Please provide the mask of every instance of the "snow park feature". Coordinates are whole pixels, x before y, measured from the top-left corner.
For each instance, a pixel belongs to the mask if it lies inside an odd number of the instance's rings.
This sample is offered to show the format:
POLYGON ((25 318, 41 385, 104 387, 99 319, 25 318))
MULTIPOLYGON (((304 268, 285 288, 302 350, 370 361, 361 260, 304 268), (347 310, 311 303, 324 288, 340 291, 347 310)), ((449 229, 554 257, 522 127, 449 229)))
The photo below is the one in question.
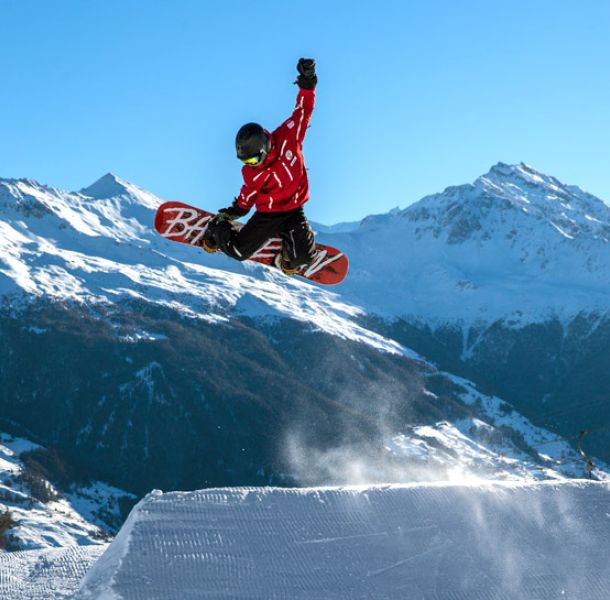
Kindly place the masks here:
POLYGON ((263 488, 211 489, 187 493, 151 493, 136 506, 118 536, 87 573, 74 600, 131 600, 220 599, 353 600, 357 599, 546 600, 564 598, 604 600, 610 597, 610 571, 607 564, 610 539, 610 489, 607 483, 573 482, 434 484, 348 488, 286 489, 263 488))
POLYGON ((80 582, 88 570, 107 548, 107 544, 99 545, 80 545, 11 552, 0 554, 0 599, 5 600, 68 600, 78 590, 80 582))

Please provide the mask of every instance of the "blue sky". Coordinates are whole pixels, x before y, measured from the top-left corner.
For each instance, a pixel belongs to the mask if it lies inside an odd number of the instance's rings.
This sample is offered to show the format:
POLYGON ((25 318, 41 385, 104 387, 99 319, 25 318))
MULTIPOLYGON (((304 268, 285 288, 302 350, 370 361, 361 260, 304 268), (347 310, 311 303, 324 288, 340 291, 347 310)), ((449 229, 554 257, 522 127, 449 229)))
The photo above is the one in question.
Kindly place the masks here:
POLYGON ((339 1, 277 2, 212 2, 189 0, 0 0, 0 177, 30 177, 64 189, 80 189, 110 170, 164 198, 181 200, 212 209, 228 204, 240 187, 240 165, 234 155, 234 134, 244 122, 255 120, 272 129, 291 113, 296 93, 294 67, 300 55, 317 58, 319 78, 317 108, 304 146, 313 196, 306 210, 312 219, 329 224, 405 206, 427 194, 475 179, 497 162, 524 162, 610 201, 608 161, 610 154, 610 79, 607 72, 610 55, 610 2, 534 1, 380 1, 373 3, 339 1))

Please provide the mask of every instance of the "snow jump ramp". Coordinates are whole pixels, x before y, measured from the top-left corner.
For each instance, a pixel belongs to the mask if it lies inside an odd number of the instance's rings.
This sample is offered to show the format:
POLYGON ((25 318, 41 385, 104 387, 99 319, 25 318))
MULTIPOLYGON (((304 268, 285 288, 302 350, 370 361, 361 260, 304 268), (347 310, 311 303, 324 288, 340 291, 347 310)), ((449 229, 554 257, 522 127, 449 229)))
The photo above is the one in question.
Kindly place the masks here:
POLYGON ((272 488, 248 488, 212 489, 193 492, 151 493, 135 507, 117 537, 89 571, 75 597, 79 600, 302 599, 328 600, 383 599, 485 600, 610 599, 610 483, 571 481, 529 483, 488 483, 480 485, 421 484, 350 488, 284 489, 272 488))

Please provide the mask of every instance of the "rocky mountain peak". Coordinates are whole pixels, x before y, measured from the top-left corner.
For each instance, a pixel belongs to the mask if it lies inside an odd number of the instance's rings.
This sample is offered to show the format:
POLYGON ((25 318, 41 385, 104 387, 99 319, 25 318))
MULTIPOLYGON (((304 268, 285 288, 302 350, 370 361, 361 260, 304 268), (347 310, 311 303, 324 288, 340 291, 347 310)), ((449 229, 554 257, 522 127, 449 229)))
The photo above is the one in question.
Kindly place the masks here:
POLYGON ((534 230, 540 233, 545 230, 568 239, 582 238, 610 241, 610 208, 599 199, 576 186, 570 186, 523 163, 512 165, 500 162, 492 167, 489 172, 469 184, 447 188, 441 193, 429 196, 404 210, 402 214, 410 221, 427 222, 440 235, 443 230, 447 231, 449 243, 458 243, 474 237, 478 239, 498 239, 498 227, 523 232, 534 230))
POLYGON ((158 199, 150 193, 136 185, 110 172, 109 172, 89 186, 80 190, 79 193, 84 196, 98 200, 110 200, 118 199, 124 205, 127 199, 127 204, 134 204, 149 209, 155 210, 159 203, 158 199))
POLYGON ((80 190, 80 193, 87 196, 99 199, 103 199, 110 198, 130 193, 131 184, 130 184, 114 174, 109 172, 97 180, 91 185, 80 190))
POLYGON ((519 181, 522 183, 532 183, 538 185, 547 183, 562 185, 559 181, 553 177, 545 175, 534 168, 522 162, 518 164, 513 165, 502 162, 499 162, 490 168, 488 173, 481 177, 499 183, 503 183, 507 181, 519 181))

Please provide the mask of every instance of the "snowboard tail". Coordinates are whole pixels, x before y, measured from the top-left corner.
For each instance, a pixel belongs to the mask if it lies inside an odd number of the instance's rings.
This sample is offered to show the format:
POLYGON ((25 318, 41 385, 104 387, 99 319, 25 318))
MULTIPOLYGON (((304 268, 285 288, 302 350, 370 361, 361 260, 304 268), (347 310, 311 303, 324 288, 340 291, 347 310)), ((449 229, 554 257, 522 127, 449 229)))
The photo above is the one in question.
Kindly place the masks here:
MULTIPOLYGON (((180 202, 165 202, 156 211, 154 226, 157 232, 167 239, 193 246, 200 247, 204 235, 210 222, 216 215, 180 202)), ((339 284, 345 277, 348 269, 348 258, 336 248, 316 243, 317 254, 313 262, 301 271, 297 272, 297 276, 325 285, 339 284)), ((278 264, 282 248, 282 241, 280 237, 275 237, 269 239, 263 246, 247 259, 281 271, 278 264)))

